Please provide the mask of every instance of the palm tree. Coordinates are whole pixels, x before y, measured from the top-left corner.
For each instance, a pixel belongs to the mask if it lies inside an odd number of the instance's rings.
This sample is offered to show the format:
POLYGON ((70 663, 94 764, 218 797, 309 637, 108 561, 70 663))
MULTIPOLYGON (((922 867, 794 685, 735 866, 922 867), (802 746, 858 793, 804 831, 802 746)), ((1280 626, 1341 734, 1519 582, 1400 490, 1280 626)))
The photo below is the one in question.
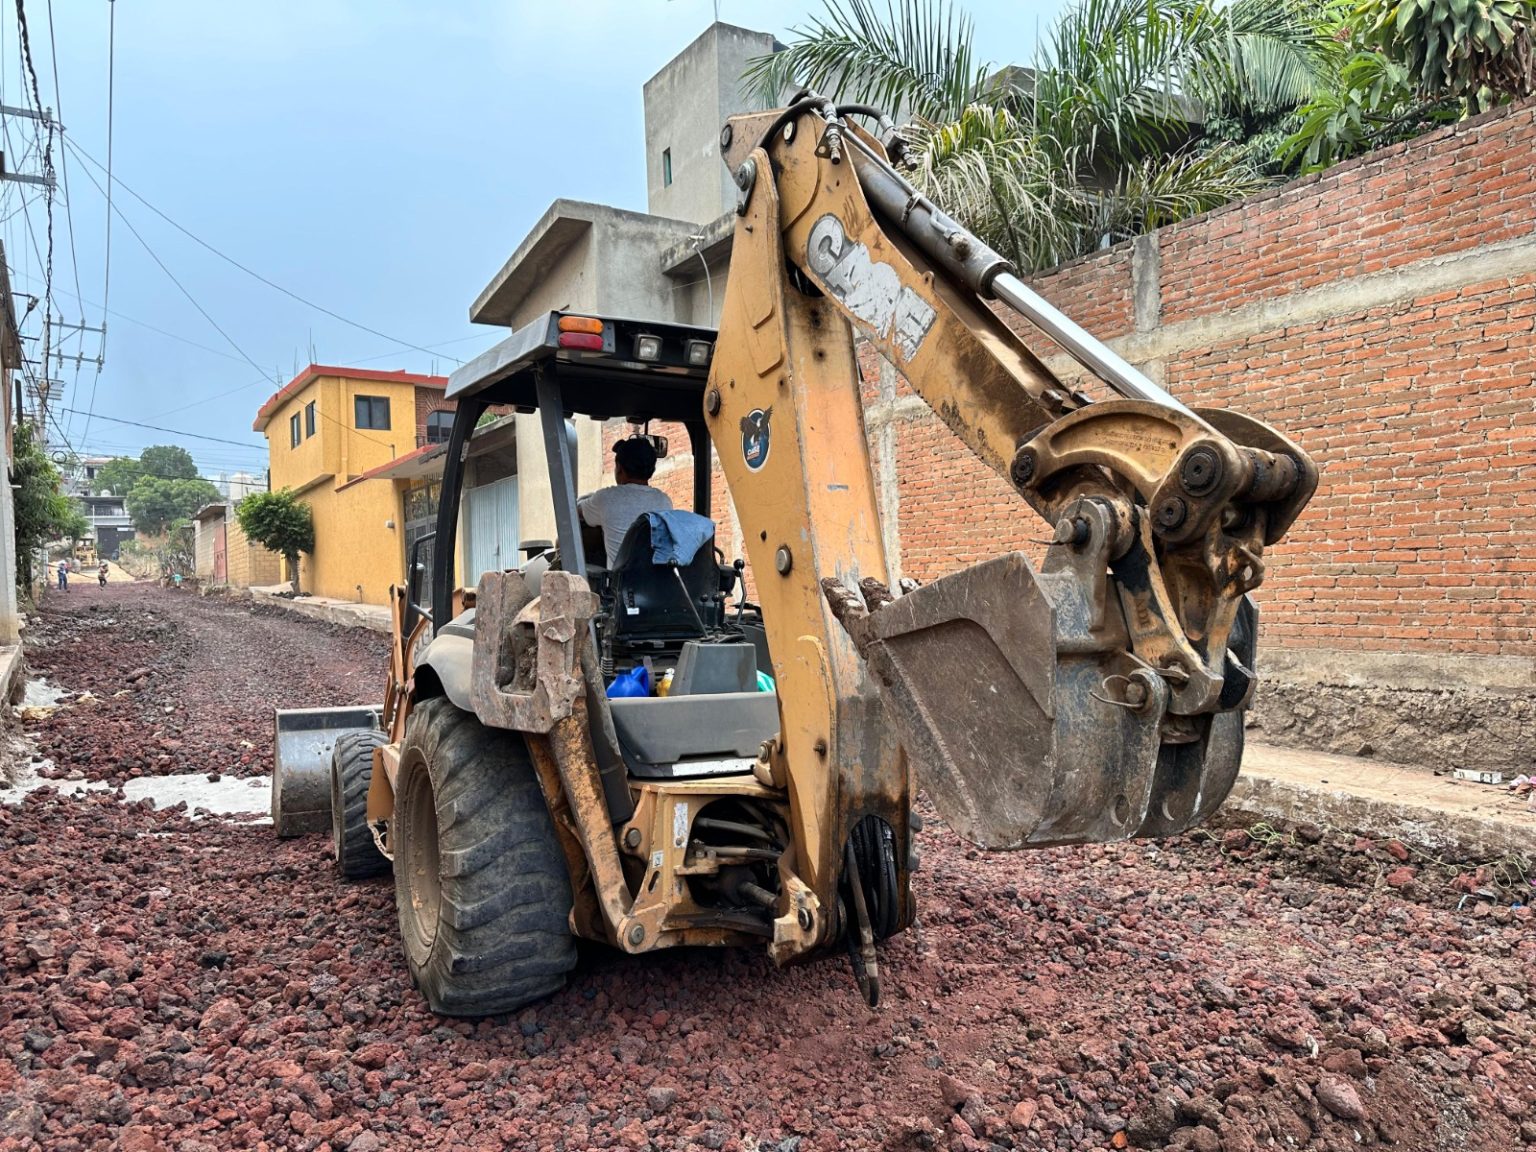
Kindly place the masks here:
POLYGON ((1251 133, 1310 99, 1326 75, 1331 49, 1317 11, 1340 0, 1238 0, 1218 9, 1211 0, 1084 0, 1057 21, 1030 68, 997 68, 977 57, 972 24, 947 0, 826 0, 826 15, 795 31, 787 50, 752 61, 746 78, 771 99, 798 83, 839 98, 884 106, 904 122, 913 182, 1024 270, 1036 270, 1247 194, 1267 181, 1242 148, 1208 141, 1199 125, 1217 115, 1251 133))

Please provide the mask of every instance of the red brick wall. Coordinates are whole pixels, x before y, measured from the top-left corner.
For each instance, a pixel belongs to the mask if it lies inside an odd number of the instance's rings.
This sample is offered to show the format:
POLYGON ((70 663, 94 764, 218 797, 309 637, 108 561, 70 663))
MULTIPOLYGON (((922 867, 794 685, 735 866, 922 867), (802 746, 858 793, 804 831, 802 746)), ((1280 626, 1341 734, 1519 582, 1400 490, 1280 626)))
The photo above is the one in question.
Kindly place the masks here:
MULTIPOLYGON (((1050 301, 1101 339, 1128 338, 1124 349, 1191 406, 1234 407, 1273 424, 1311 451, 1323 471, 1319 493, 1272 559, 1261 597, 1267 646, 1536 657, 1536 173, 1536 103, 1528 103, 1389 149, 1168 228, 1141 243, 1156 250, 1157 290, 1137 325, 1133 245, 1120 245, 1037 278, 1034 286, 1050 301)), ((878 483, 896 485, 900 572, 925 581, 1013 548, 1039 555, 1048 532, 1003 480, 983 466, 865 350, 860 365, 878 483), (893 438, 894 472, 880 463, 882 437, 893 438)), ((680 427, 656 427, 675 447, 655 481, 683 508, 692 502, 687 436, 680 427)), ((721 548, 733 559, 741 550, 717 468, 714 504, 721 548)), ((1044 356, 1056 350, 1021 322, 1020 333, 1044 356)), ((605 433, 605 452, 627 428, 616 421, 605 433)))
MULTIPOLYGON (((1167 387, 1191 405, 1233 406, 1272 423, 1312 452, 1323 473, 1318 495, 1280 548, 1261 593, 1268 642, 1301 647, 1536 656, 1536 204, 1536 105, 1526 104, 1367 157, 1209 215, 1164 229, 1158 236, 1161 328, 1213 318, 1163 362, 1167 387), (1328 314, 1284 323, 1284 310, 1301 292, 1330 290, 1340 306, 1328 314), (1277 313, 1276 323, 1250 322, 1240 339, 1219 339, 1222 315, 1261 304, 1277 313), (1374 279, 1376 304, 1363 307, 1338 290, 1374 279), (1458 255, 1467 269, 1465 281, 1446 285, 1443 269, 1458 255), (1380 273, 1396 273, 1399 289, 1382 301, 1380 273)), ((1119 308, 1121 321, 1093 329, 1102 337, 1120 337, 1134 327, 1125 307, 1129 245, 1040 278, 1035 287, 1053 303, 1078 319, 1119 308)))
POLYGON ((415 388, 415 445, 419 446, 425 443, 427 419, 430 413, 437 411, 452 412, 456 406, 455 402, 445 399, 442 390, 419 387, 415 388))

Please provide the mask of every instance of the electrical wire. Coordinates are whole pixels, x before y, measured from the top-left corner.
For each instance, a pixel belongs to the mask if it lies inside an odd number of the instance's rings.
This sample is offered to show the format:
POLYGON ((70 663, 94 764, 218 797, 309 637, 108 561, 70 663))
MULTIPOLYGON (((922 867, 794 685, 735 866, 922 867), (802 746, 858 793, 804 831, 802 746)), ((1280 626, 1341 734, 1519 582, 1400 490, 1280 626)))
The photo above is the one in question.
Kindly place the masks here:
MULTIPOLYGON (((120 418, 98 415, 96 419, 162 432, 168 434, 181 436, 255 450, 265 449, 265 445, 260 447, 244 442, 198 434, 120 418)), ((83 411, 65 407, 64 411, 84 415, 83 411)))
MULTIPOLYGON (((347 325, 391 341, 407 349, 432 354, 432 349, 409 342, 349 318, 306 298, 259 273, 210 244, 173 219, 119 179, 115 179, 115 183, 136 199, 145 207, 206 250, 265 285, 302 304, 347 325)), ((66 146, 74 151, 77 156, 105 171, 102 164, 72 140, 65 140, 66 146)), ((447 356, 458 364, 464 362, 456 357, 447 356)))
MULTIPOLYGON (((104 256, 103 315, 101 352, 104 361, 105 343, 105 321, 110 295, 110 274, 112 223, 114 208, 111 195, 114 134, 115 56, 115 0, 109 0, 109 36, 107 114, 107 172, 104 256)), ((88 435, 103 363, 98 362, 96 375, 93 379, 84 425, 84 435, 88 435)), ((65 137, 66 153, 71 142, 65 137)))
MULTIPOLYGON (((224 350, 213 347, 161 328, 137 318, 113 309, 101 309, 104 313, 167 338, 217 356, 242 364, 247 363, 241 357, 224 350)), ((12 269, 12 278, 18 281, 36 282, 34 276, 12 269)), ((84 307, 101 308, 100 304, 78 297, 72 297, 84 307)), ((55 288, 55 294, 72 295, 66 290, 55 288)), ((270 375, 263 378, 268 384, 273 379, 270 375)))
MULTIPOLYGON (((69 189, 67 153, 60 152, 60 169, 66 212, 66 224, 69 236, 70 252, 76 299, 80 298, 81 289, 75 235, 72 218, 72 204, 69 189)), ((56 47, 53 12, 53 0, 47 0, 49 43, 55 95, 54 113, 62 131, 62 110, 61 89, 56 47)), ((84 323, 84 315, 82 311, 80 322, 84 323)))
MULTIPOLYGON (((110 205, 113 212, 170 280, 193 306, 245 361, 258 371, 264 373, 265 369, 250 356, 208 312, 172 272, 129 220, 116 205, 110 205)), ((100 183, 87 168, 86 173, 100 192, 106 195, 100 183)), ((80 152, 79 147, 66 140, 66 146, 80 152)))
MULTIPOLYGON (((23 0, 16 0, 19 39, 19 52, 23 68, 24 95, 28 81, 37 121, 43 126, 41 151, 45 194, 47 255, 43 260, 44 291, 43 300, 41 365, 43 374, 41 382, 35 385, 39 406, 46 411, 52 390, 49 375, 52 351, 52 322, 53 310, 52 281, 54 246, 54 206, 55 184, 52 154, 56 122, 45 112, 30 44, 30 33, 23 0)), ((35 250, 37 246, 30 214, 26 219, 35 250)), ((45 420, 42 431, 45 442, 47 434, 45 420)))

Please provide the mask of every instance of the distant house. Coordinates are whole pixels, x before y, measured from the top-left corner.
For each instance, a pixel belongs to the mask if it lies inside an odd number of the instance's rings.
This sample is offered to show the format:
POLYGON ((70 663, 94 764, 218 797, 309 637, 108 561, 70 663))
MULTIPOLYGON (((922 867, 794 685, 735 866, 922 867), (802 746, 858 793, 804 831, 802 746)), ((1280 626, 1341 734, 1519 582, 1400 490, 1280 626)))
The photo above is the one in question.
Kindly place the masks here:
POLYGON ((315 523, 316 551, 301 558, 301 589, 318 595, 377 604, 386 604, 388 587, 402 578, 407 540, 436 514, 435 478, 364 482, 381 469, 447 439, 454 405, 442 398, 447 377, 311 364, 260 407, 253 428, 268 438, 271 489, 292 489, 310 505, 315 523), (407 523, 406 504, 413 515, 407 523))
POLYGON ((81 494, 74 496, 91 527, 90 539, 94 539, 99 557, 115 560, 119 558, 121 542, 135 538, 136 533, 126 508, 124 496, 107 494, 98 495, 81 494))

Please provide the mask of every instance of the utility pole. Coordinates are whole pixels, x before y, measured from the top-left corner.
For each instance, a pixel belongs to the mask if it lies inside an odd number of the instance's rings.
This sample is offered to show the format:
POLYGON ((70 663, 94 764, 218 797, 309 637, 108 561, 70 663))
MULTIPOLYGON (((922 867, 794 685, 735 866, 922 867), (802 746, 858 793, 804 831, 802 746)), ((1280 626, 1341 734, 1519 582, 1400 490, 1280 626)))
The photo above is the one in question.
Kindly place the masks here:
POLYGON ((104 364, 106 329, 105 319, 101 325, 77 324, 66 322, 60 318, 54 321, 54 328, 59 331, 81 332, 82 346, 85 333, 98 335, 99 340, 97 353, 93 356, 83 352, 67 353, 61 351, 62 337, 56 341, 52 354, 54 366, 61 369, 66 361, 78 366, 88 363, 94 364, 100 372, 104 364))
MULTIPOLYGON (((0 151, 0 181, 16 182, 43 186, 51 192, 56 186, 56 180, 51 172, 40 175, 8 171, 4 152, 0 151)), ((62 126, 52 118, 52 109, 45 109, 40 112, 27 108, 0 104, 0 115, 37 120, 45 130, 62 130, 62 126)))

